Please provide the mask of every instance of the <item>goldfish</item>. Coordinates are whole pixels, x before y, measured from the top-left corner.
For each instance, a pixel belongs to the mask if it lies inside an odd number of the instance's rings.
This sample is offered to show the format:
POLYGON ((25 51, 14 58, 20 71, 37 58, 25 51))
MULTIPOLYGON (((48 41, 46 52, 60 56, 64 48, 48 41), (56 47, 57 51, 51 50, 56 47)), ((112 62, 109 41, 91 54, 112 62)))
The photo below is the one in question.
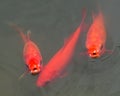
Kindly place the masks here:
POLYGON ((93 19, 93 21, 88 31, 85 44, 86 46, 87 52, 89 56, 89 57, 93 58, 97 58, 101 56, 105 51, 106 36, 106 32, 104 18, 103 14, 101 10, 98 11, 100 12, 96 15, 95 13, 92 13, 93 19))
POLYGON ((28 71, 33 75, 37 74, 41 71, 43 63, 43 62, 42 56, 40 50, 35 42, 33 42, 30 38, 31 31, 27 31, 27 34, 26 35, 24 34, 22 29, 17 26, 16 24, 10 23, 9 24, 10 26, 14 28, 17 32, 19 32, 20 35, 24 43, 23 52, 23 57, 24 61, 28 68, 28 71))
POLYGON ((86 16, 86 15, 84 12, 81 23, 77 29, 72 33, 65 44, 58 50, 48 62, 43 68, 43 69, 41 73, 41 75, 40 73, 36 82, 36 84, 38 87, 42 87, 46 85, 57 78, 61 76, 59 75, 62 75, 63 70, 67 67, 69 63, 72 58, 75 51, 76 46, 81 33, 85 27, 84 28, 82 27, 86 24, 84 24, 84 20, 86 16))

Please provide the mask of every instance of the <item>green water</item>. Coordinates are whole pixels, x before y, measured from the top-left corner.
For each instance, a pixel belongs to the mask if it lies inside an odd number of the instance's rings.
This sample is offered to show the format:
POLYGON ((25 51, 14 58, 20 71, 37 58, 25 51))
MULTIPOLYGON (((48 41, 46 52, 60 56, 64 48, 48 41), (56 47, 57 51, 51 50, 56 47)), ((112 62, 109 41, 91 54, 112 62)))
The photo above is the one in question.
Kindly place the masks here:
MULTIPOLYGON (((58 79, 47 86, 43 88, 37 88, 35 84, 36 80, 37 80, 37 76, 33 76, 30 74, 28 74, 20 80, 17 79, 27 70, 22 57, 22 53, 23 43, 18 33, 8 26, 6 22, 12 22, 17 24, 26 30, 31 30, 32 34, 31 35, 31 39, 36 42, 40 49, 43 57, 44 64, 46 64, 48 61, 57 51, 64 43, 64 39, 68 37, 79 25, 82 18, 81 15, 82 8, 85 7, 88 9, 88 13, 90 13, 90 10, 95 7, 95 0, 18 0, 0 0, 0 96, 119 96, 120 94, 120 63, 119 48, 115 47, 112 55, 108 54, 105 55, 99 59, 95 60, 92 60, 86 56, 80 56, 77 54, 69 67, 68 66, 67 73, 68 73, 67 77, 58 79)), ((99 1, 101 2, 98 2, 102 8, 108 21, 107 22, 108 30, 112 38, 116 43, 119 38, 119 14, 117 10, 115 10, 119 8, 119 3, 114 1, 108 0, 104 1, 104 0, 99 1)), ((84 44, 85 36, 84 32, 81 37, 81 42, 79 47, 82 49, 78 52, 85 51, 84 44)), ((113 49, 113 44, 112 39, 108 38, 107 43, 108 49, 113 49)))

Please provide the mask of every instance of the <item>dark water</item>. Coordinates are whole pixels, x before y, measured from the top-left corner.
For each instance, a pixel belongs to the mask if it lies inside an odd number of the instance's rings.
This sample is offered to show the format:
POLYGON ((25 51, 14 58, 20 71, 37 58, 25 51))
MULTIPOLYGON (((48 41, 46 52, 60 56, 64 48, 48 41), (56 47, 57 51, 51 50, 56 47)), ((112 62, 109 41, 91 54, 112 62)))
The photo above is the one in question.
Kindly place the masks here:
MULTIPOLYGON (((92 0, 18 0, 20 1, 14 0, 0 0, 0 58, 0 95, 3 96, 120 96, 120 75, 119 77, 120 71, 120 59, 119 51, 120 53, 119 47, 115 47, 115 44, 120 42, 119 37, 120 36, 119 27, 120 16, 119 11, 119 4, 120 4, 119 0, 102 0, 98 1, 92 0), (27 69, 23 61, 22 54, 23 43, 18 33, 16 32, 7 25, 6 22, 13 22, 19 25, 26 30, 31 30, 32 32, 31 36, 32 40, 36 41, 41 50, 43 57, 44 64, 48 63, 47 62, 63 44, 65 38, 69 36, 69 34, 73 32, 77 27, 79 25, 82 18, 81 15, 82 8, 85 7, 88 9, 88 14, 91 9, 95 9, 96 3, 97 3, 101 6, 106 18, 106 27, 108 35, 107 44, 107 48, 115 51, 111 54, 105 54, 100 58, 96 60, 92 60, 86 56, 81 56, 76 55, 70 66, 68 70, 69 75, 63 79, 59 79, 54 82, 43 88, 37 88, 35 84, 36 80, 37 80, 37 76, 33 76, 29 74, 20 80, 18 80, 19 76, 27 69)), ((82 34, 81 40, 81 48, 80 52, 85 50, 84 47, 85 34, 82 34)))

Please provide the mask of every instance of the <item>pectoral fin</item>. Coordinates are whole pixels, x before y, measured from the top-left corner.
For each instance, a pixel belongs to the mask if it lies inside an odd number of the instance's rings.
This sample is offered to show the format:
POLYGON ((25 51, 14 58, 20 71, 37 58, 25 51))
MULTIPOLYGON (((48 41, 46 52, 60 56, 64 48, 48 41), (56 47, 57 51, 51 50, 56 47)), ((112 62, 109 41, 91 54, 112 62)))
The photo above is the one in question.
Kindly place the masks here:
POLYGON ((29 73, 29 70, 26 70, 24 73, 19 76, 18 80, 22 79, 25 75, 29 73))

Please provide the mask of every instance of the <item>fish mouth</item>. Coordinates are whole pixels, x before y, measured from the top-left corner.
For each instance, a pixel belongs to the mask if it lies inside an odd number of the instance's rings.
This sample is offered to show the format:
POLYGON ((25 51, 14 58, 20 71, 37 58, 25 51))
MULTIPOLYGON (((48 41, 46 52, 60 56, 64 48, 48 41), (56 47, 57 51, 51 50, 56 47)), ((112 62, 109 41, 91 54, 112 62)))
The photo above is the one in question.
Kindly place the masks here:
POLYGON ((97 50, 98 51, 94 50, 93 52, 89 53, 89 57, 93 58, 97 58, 100 57, 99 51, 97 50))
POLYGON ((92 53, 88 55, 90 56, 88 57, 95 58, 99 58, 101 56, 97 53, 92 53))
POLYGON ((40 69, 36 68, 35 68, 30 71, 32 75, 35 75, 40 73, 40 69))
POLYGON ((88 52, 89 57, 93 58, 97 58, 100 57, 100 50, 96 48, 93 47, 89 49, 88 52))
POLYGON ((36 74, 40 73, 42 65, 41 67, 40 64, 31 64, 27 67, 29 67, 30 72, 32 75, 36 75, 36 74))
POLYGON ((89 57, 94 58, 99 58, 101 56, 97 55, 89 55, 89 57))

